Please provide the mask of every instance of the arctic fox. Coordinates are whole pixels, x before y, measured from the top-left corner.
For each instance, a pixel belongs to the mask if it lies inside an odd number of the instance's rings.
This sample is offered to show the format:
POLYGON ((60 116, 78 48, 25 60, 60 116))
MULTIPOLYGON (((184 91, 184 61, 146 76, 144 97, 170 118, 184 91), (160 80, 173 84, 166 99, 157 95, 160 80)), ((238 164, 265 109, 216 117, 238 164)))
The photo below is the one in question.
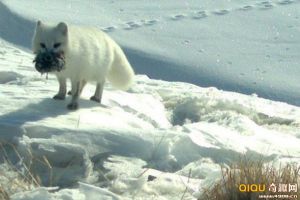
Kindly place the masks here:
POLYGON ((133 82, 134 76, 134 72, 124 53, 117 43, 110 38, 107 34, 95 28, 82 27, 76 26, 70 26, 63 22, 53 26, 45 24, 39 21, 37 23, 32 45, 34 54, 41 54, 51 52, 49 55, 58 55, 63 58, 65 66, 60 70, 55 67, 39 72, 51 72, 56 75, 59 83, 59 92, 52 98, 60 100, 65 99, 66 93, 66 80, 71 79, 71 91, 72 99, 66 108, 73 110, 78 108, 78 100, 85 84, 88 82, 96 82, 96 87, 95 94, 89 99, 101 103, 102 94, 105 81, 108 79, 114 87, 127 91, 133 82))

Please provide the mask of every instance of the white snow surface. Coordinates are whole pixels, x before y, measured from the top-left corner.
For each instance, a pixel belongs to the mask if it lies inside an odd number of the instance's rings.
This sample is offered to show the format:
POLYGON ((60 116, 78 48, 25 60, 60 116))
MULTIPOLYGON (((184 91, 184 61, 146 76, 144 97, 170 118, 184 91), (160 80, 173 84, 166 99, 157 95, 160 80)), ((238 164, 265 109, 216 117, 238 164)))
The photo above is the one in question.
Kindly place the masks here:
MULTIPOLYGON (((32 173, 38 175, 43 186, 25 192, 16 190, 10 197, 14 200, 78 200, 159 199, 180 199, 186 189, 185 199, 197 199, 204 188, 210 185, 220 177, 220 165, 228 165, 245 155, 256 158, 263 157, 266 162, 300 162, 300 108, 291 104, 299 105, 299 36, 299 1, 294 0, 266 1, 204 1, 200 4, 196 1, 73 1, 1 0, 0 5, 0 139, 1 144, 0 173, 7 173, 7 178, 17 176, 5 169, 7 164, 3 160, 3 152, 21 172, 24 166, 30 166, 32 173), (63 101, 56 101, 51 98, 57 92, 58 86, 55 76, 49 75, 48 80, 36 72, 32 62, 33 56, 30 50, 30 40, 36 19, 98 26, 107 32, 123 46, 135 70, 145 75, 138 75, 133 87, 126 92, 116 90, 106 84, 102 105, 89 101, 95 86, 89 84, 83 92, 79 110, 72 112, 65 109, 70 97, 63 101), (189 82, 169 82, 150 78, 189 82), (259 94, 246 95, 238 92, 259 94), (236 92, 224 91, 220 89, 232 90, 236 92), (279 102, 273 100, 281 100, 289 103, 279 102), (257 95, 273 99, 264 99, 257 95)), ((0 176, 0 186, 9 182, 0 176)))
POLYGON ((23 1, 15 0, 1 0, 0 4, 1 14, 0 25, 2 29, 0 33, 5 39, 24 47, 29 48, 34 26, 37 19, 54 22, 65 21, 69 23, 94 26, 107 32, 122 45, 130 61, 138 73, 145 74, 152 78, 170 81, 183 81, 206 87, 214 86, 220 89, 250 94, 255 93, 262 97, 286 102, 299 106, 300 92, 299 78, 300 74, 299 62, 300 40, 298 36, 300 32, 300 0, 251 0, 247 1, 235 0, 204 0, 200 2, 196 0, 177 1, 167 0, 151 0, 102 1, 92 0, 88 1, 32 0, 23 1))

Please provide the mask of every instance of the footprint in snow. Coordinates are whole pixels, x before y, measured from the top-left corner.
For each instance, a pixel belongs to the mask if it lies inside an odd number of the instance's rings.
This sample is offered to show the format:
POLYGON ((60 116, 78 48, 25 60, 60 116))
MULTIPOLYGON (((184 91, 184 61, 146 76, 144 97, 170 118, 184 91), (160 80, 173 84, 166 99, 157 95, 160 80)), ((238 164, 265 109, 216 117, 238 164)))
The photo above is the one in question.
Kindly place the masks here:
POLYGON ((271 2, 267 1, 265 1, 255 4, 259 7, 257 8, 264 10, 273 8, 274 6, 271 2))
POLYGON ((292 0, 279 0, 277 3, 277 4, 282 5, 286 5, 294 3, 294 1, 292 0))
POLYGON ((207 11, 199 11, 195 13, 192 17, 194 19, 200 19, 204 18, 208 16, 206 12, 207 11))
POLYGON ((190 40, 186 40, 182 41, 182 44, 187 45, 190 43, 190 40))
POLYGON ((229 10, 224 9, 222 10, 216 10, 212 12, 213 14, 218 15, 224 15, 229 13, 229 10))
POLYGON ((171 17, 171 20, 176 21, 184 19, 186 16, 187 15, 181 14, 177 14, 179 15, 175 15, 171 17))
POLYGON ((14 50, 13 53, 15 53, 17 55, 21 53, 19 50, 14 50))
POLYGON ((146 26, 151 26, 158 23, 158 20, 154 19, 152 20, 142 20, 142 23, 146 26))
POLYGON ((128 30, 132 30, 138 28, 142 26, 141 24, 133 21, 132 21, 125 23, 125 28, 123 29, 128 30))
POLYGON ((105 27, 101 29, 105 32, 111 32, 117 29, 117 27, 113 26, 108 26, 110 27, 105 27))
POLYGON ((249 5, 245 5, 247 6, 244 6, 238 9, 239 10, 244 11, 248 11, 253 9, 253 6, 249 5))

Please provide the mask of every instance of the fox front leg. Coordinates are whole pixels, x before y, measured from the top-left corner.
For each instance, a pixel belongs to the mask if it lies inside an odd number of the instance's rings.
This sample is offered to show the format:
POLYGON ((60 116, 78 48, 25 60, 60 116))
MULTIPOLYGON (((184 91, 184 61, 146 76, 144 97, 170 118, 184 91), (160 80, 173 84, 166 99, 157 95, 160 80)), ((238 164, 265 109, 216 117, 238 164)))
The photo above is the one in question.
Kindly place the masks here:
POLYGON ((53 99, 58 100, 64 100, 66 95, 66 79, 67 78, 57 77, 59 84, 59 90, 57 94, 53 97, 53 99))
POLYGON ((74 110, 78 109, 78 101, 80 94, 81 87, 82 81, 72 81, 74 80, 71 81, 72 87, 72 97, 71 101, 67 106, 68 109, 70 110, 74 110))

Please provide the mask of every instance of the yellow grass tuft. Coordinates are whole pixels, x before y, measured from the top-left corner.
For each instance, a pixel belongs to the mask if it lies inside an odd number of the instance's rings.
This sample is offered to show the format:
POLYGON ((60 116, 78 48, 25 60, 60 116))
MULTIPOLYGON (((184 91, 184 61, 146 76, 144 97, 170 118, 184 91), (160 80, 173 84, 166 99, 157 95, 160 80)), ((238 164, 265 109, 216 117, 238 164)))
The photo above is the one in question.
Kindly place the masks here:
MULTIPOLYGON (((32 172, 31 166, 33 162, 40 162, 46 166, 50 169, 52 168, 49 162, 45 156, 42 160, 37 159, 32 156, 31 152, 28 152, 29 157, 27 162, 22 162, 23 159, 14 145, 9 143, 0 143, 0 158, 2 159, 0 175, 0 200, 9 200, 11 195, 20 192, 32 190, 33 188, 41 186, 41 182, 39 176, 32 172), (18 163, 22 166, 16 167, 13 163, 10 158, 11 156, 17 158, 19 162, 18 163)), ((53 170, 50 170, 51 175, 53 170)))
MULTIPOLYGON (((202 195, 198 200, 246 200, 265 199, 266 195, 294 195, 294 199, 300 198, 300 165, 295 163, 296 164, 286 164, 280 167, 276 167, 270 164, 264 164, 263 160, 256 161, 252 161, 245 158, 240 160, 237 164, 234 164, 229 168, 222 167, 222 176, 221 180, 220 180, 210 187, 205 189, 202 195), (289 188, 289 184, 297 184, 298 188, 297 192, 288 192, 289 188), (287 192, 278 191, 280 186, 279 184, 283 185, 287 185, 287 192), (276 187, 276 192, 269 191, 269 187, 273 182, 276 187), (243 186, 250 186, 253 184, 257 185, 253 187, 253 192, 250 187, 249 189, 243 186), (255 191, 260 186, 261 191, 255 191), (265 187, 265 190, 262 189, 265 187), (240 189, 243 191, 242 193, 240 189)), ((276 199, 293 199, 291 198, 286 198, 284 196, 276 199)))

